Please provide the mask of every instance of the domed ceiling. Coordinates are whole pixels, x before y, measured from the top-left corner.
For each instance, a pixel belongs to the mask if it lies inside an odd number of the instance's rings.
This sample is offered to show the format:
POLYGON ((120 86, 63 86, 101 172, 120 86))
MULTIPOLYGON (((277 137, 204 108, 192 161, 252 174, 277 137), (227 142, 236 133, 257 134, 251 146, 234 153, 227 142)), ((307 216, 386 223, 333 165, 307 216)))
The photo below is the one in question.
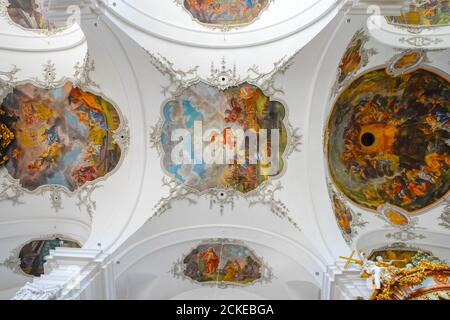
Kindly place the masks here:
POLYGON ((331 176, 338 187, 346 196, 359 205, 374 210, 387 203, 404 209, 412 213, 425 209, 440 201, 448 192, 450 185, 449 173, 450 167, 450 148, 448 144, 450 119, 450 83, 446 78, 426 69, 419 69, 397 76, 389 75, 384 67, 363 74, 353 81, 340 95, 334 106, 329 122, 328 158, 331 176))
POLYGON ((331 96, 332 105, 325 127, 325 154, 329 175, 329 191, 337 222, 347 243, 352 243, 360 233, 370 233, 375 218, 387 223, 385 227, 392 228, 392 232, 386 233, 385 237, 405 241, 411 241, 427 237, 424 230, 445 227, 446 211, 442 207, 448 195, 450 184, 450 146, 448 142, 450 137, 450 86, 445 51, 441 53, 431 51, 426 48, 404 49, 392 49, 374 40, 371 36, 372 30, 362 28, 355 33, 341 59, 331 96))

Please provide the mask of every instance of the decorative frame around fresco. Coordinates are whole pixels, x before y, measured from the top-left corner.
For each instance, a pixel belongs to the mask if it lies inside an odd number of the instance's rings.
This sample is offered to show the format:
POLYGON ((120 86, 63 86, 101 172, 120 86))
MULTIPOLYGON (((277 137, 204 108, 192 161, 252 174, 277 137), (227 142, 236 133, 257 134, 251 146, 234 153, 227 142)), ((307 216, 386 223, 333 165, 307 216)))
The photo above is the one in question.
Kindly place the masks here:
MULTIPOLYGON (((364 75, 376 70, 385 69, 389 66, 386 64, 382 64, 367 69, 360 73, 353 76, 346 85, 346 86, 342 88, 340 92, 330 104, 330 108, 325 122, 324 123, 324 141, 323 145, 324 149, 324 159, 326 167, 326 171, 327 177, 329 177, 332 184, 336 185, 330 171, 328 152, 329 138, 330 137, 329 126, 332 113, 336 103, 344 92, 345 92, 354 81, 364 75)), ((430 210, 441 205, 450 194, 450 190, 448 190, 446 194, 432 204, 418 210, 408 212, 410 218, 426 214, 430 210)), ((373 209, 362 206, 343 194, 346 200, 357 208, 369 211, 384 216, 380 210, 383 205, 389 205, 393 209, 403 212, 406 211, 402 208, 387 202, 375 209, 373 209)), ((446 72, 424 63, 414 67, 413 71, 419 69, 423 69, 445 79, 450 83, 450 75, 446 72)))
MULTIPOLYGON (((114 143, 118 145, 121 151, 121 155, 119 161, 114 169, 105 175, 92 181, 87 182, 73 191, 62 185, 48 184, 43 185, 31 191, 21 185, 20 179, 13 178, 4 166, 0 167, 0 171, 9 184, 0 188, 0 201, 10 200, 15 204, 21 204, 20 199, 24 193, 34 195, 41 195, 48 192, 51 198, 52 208, 57 212, 62 209, 62 193, 69 197, 77 196, 79 201, 77 205, 80 209, 84 204, 92 221, 96 207, 96 203, 91 197, 93 191, 99 187, 99 183, 105 181, 119 170, 124 160, 129 147, 130 140, 128 122, 117 104, 109 98, 104 95, 99 86, 90 77, 90 72, 94 70, 94 61, 89 59, 89 53, 87 53, 82 64, 78 63, 75 67, 75 72, 73 78, 63 77, 56 81, 56 69, 53 62, 49 61, 43 68, 44 80, 40 80, 36 78, 18 81, 5 82, 0 77, 0 104, 2 104, 5 98, 12 93, 17 85, 30 84, 40 89, 49 90, 62 87, 69 82, 76 88, 100 97, 112 105, 116 111, 120 120, 120 124, 117 130, 111 131, 114 138, 114 143), (11 189, 16 194, 10 198, 6 192, 11 189)), ((14 68, 14 75, 20 69, 14 68)))
POLYGON ((81 249, 82 245, 80 241, 70 237, 57 233, 55 234, 45 235, 34 237, 20 244, 10 251, 10 256, 3 261, 0 265, 11 270, 16 274, 24 276, 28 278, 40 278, 33 275, 28 274, 23 271, 20 265, 21 265, 20 253, 24 247, 32 242, 39 241, 44 241, 55 240, 59 239, 63 241, 69 241, 78 244, 81 249))
POLYGON ((187 280, 192 283, 204 287, 211 287, 223 289, 231 287, 236 287, 240 288, 247 287, 251 287, 260 284, 266 284, 271 283, 274 278, 276 278, 271 267, 268 266, 263 258, 257 255, 254 250, 249 247, 245 242, 239 240, 223 239, 211 239, 207 240, 203 240, 194 247, 191 248, 188 253, 184 254, 178 261, 174 262, 172 267, 169 272, 176 278, 179 279, 187 280), (260 278, 248 284, 242 284, 224 281, 218 282, 219 281, 199 282, 185 275, 186 267, 183 261, 197 248, 202 245, 209 245, 207 244, 228 245, 226 244, 245 247, 254 257, 258 259, 261 264, 260 270, 261 274, 260 278))
POLYGON ((251 22, 236 24, 231 25, 223 24, 215 24, 202 22, 195 18, 193 14, 185 7, 184 2, 186 0, 173 0, 176 5, 179 6, 190 16, 191 20, 198 24, 202 25, 204 27, 211 29, 220 29, 220 31, 224 32, 228 32, 233 29, 237 29, 251 25, 260 19, 263 13, 268 10, 270 6, 276 0, 268 0, 267 4, 251 22))
POLYGON ((163 185, 169 187, 169 196, 161 198, 154 208, 157 217, 161 215, 170 208, 172 200, 187 200, 190 204, 196 202, 188 196, 210 197, 211 205, 219 203, 221 214, 223 214, 225 204, 230 204, 233 208, 235 198, 240 197, 250 201, 250 206, 260 203, 270 206, 271 212, 282 218, 286 218, 295 228, 299 229, 298 224, 289 215, 289 211, 282 201, 275 198, 275 192, 283 188, 279 180, 287 169, 287 160, 292 153, 302 151, 298 148, 302 145, 302 136, 297 132, 301 129, 292 127, 289 121, 289 110, 286 102, 279 98, 273 99, 276 93, 283 93, 283 89, 275 86, 274 77, 280 73, 283 74, 292 64, 295 57, 299 51, 289 58, 285 57, 273 64, 273 69, 267 73, 261 73, 256 65, 250 68, 247 77, 242 79, 236 74, 236 67, 227 69, 227 64, 223 58, 221 68, 215 68, 214 63, 211 64, 211 75, 206 79, 199 77, 197 73, 198 66, 186 71, 174 69, 173 64, 161 55, 156 56, 147 51, 151 63, 161 74, 169 76, 169 86, 162 86, 162 91, 165 95, 169 92, 169 97, 164 100, 160 108, 160 113, 168 101, 174 100, 178 96, 182 94, 185 89, 201 82, 218 90, 223 91, 231 87, 235 87, 245 83, 255 86, 267 97, 272 101, 276 101, 282 104, 285 110, 285 115, 283 123, 287 131, 287 140, 286 149, 283 155, 283 170, 276 176, 262 183, 255 189, 245 194, 235 189, 211 188, 201 192, 178 181, 172 175, 167 173, 163 165, 164 153, 161 143, 161 136, 164 120, 161 116, 157 124, 151 127, 150 142, 152 148, 156 149, 161 159, 160 165, 164 174, 163 185), (274 180, 278 181, 275 185, 274 180))

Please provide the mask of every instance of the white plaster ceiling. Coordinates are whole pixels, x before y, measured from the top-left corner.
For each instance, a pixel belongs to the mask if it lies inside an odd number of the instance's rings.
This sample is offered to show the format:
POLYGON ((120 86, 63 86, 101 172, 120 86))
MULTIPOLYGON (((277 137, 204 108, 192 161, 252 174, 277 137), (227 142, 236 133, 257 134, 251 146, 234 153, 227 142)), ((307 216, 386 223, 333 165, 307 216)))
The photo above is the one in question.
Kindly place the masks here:
MULTIPOLYGON (((81 24, 84 36, 76 26, 50 38, 17 28, 0 20, 0 36, 6 35, 0 47, 0 71, 8 71, 14 63, 22 70, 18 78, 42 77, 42 66, 49 60, 54 61, 58 76, 72 77, 74 64, 83 60, 87 45, 97 68, 91 74, 93 80, 99 84, 103 94, 117 104, 128 123, 131 138, 129 149, 118 171, 104 182, 92 195, 97 205, 92 223, 87 213, 76 206, 76 199, 64 198, 64 208, 57 213, 51 209, 48 195, 24 195, 25 204, 13 205, 9 202, 0 202, 0 262, 9 255, 11 250, 29 238, 56 233, 65 233, 85 244, 85 248, 102 248, 121 263, 117 264, 118 284, 122 297, 147 298, 162 290, 166 282, 181 285, 166 274, 172 262, 201 239, 222 237, 235 238, 252 243, 283 276, 277 283, 281 297, 314 297, 328 265, 333 265, 339 255, 346 254, 350 248, 341 237, 328 196, 326 180, 327 171, 323 149, 323 130, 333 102, 329 99, 339 62, 354 33, 366 24, 367 15, 346 15, 335 7, 336 1, 318 1, 298 2, 283 15, 293 1, 278 0, 251 26, 225 33, 200 26, 185 12, 171 1, 118 1, 106 9, 105 16, 85 15, 81 24), (150 145, 151 127, 159 122, 161 103, 167 98, 161 91, 161 86, 167 84, 169 79, 155 68, 146 50, 155 54, 159 53, 174 63, 176 69, 187 70, 198 65, 200 78, 207 79, 212 61, 218 66, 224 56, 229 68, 236 64, 240 77, 245 78, 251 65, 258 64, 264 72, 272 70, 274 63, 299 51, 285 74, 275 76, 276 85, 283 88, 284 94, 277 94, 288 105, 290 122, 303 135, 301 151, 292 154, 288 161, 286 174, 279 180, 284 188, 276 195, 289 209, 289 219, 277 217, 264 203, 251 207, 245 199, 237 199, 233 208, 227 204, 223 213, 206 198, 197 199, 197 204, 191 205, 176 200, 164 215, 149 220, 154 214, 154 206, 169 193, 162 185, 163 174, 158 153, 150 145), (140 292, 128 292, 121 274, 134 284, 145 278, 140 292), (306 27, 309 22, 299 18, 302 11, 315 23, 306 27), (244 45, 244 39, 250 39, 254 42, 251 46, 244 45), (268 41, 260 41, 263 35, 269 35, 268 41)), ((385 237, 390 230, 371 212, 357 209, 369 223, 355 238, 352 246, 367 250, 377 245, 397 242, 385 237)), ((427 239, 415 240, 410 244, 442 247, 442 241, 447 242, 448 231, 438 225, 442 207, 437 207, 420 218, 420 226, 426 228, 427 239)), ((384 64, 396 53, 395 49, 371 39, 367 45, 380 50, 360 72, 384 64)), ((28 279, 0 267, 0 288, 6 296, 28 279)), ((174 299, 204 297, 209 291, 186 285, 182 292, 168 292, 161 297, 174 299)), ((430 53, 433 66, 448 71, 448 50, 430 53)), ((255 286, 253 291, 234 292, 242 297, 271 298, 269 286, 261 293, 255 286)))

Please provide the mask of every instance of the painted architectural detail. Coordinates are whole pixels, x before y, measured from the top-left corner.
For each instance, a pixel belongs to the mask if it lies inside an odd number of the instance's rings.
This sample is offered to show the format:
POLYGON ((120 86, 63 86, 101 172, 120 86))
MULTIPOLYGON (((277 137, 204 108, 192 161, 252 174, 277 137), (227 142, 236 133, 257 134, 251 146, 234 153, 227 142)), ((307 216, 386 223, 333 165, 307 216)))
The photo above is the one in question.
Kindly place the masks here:
POLYGON ((224 0, 174 0, 176 4, 181 5, 192 17, 196 21, 205 26, 215 28, 219 28, 223 31, 227 31, 231 28, 245 26, 253 23, 269 5, 272 0, 236 0, 232 1, 224 0))
POLYGON ((270 283, 273 277, 273 271, 264 263, 263 259, 258 257, 247 245, 241 242, 224 239, 217 240, 208 240, 203 242, 178 261, 174 265, 171 271, 176 278, 181 278, 188 279, 196 284, 222 288, 226 288, 230 286, 236 286, 240 287, 254 285, 257 283, 270 283))
POLYGON ((450 84, 448 80, 434 72, 424 69, 420 69, 395 77, 388 75, 384 68, 371 71, 362 75, 349 86, 337 99, 328 123, 327 155, 330 174, 333 181, 339 190, 354 203, 367 209, 376 210, 387 203, 411 213, 422 211, 441 201, 448 192, 450 182, 447 175, 450 165, 450 147, 447 143, 448 137, 448 124, 450 84))
POLYGON ((359 29, 353 37, 344 54, 339 65, 337 77, 332 90, 332 98, 344 87, 349 83, 360 70, 368 65, 370 57, 378 53, 376 49, 366 49, 365 47, 370 38, 365 29, 359 29))
POLYGON ((8 89, 3 90, 0 119, 2 124, 10 128, 14 137, 2 154, 8 158, 1 169, 5 178, 0 191, 0 200, 11 200, 15 204, 20 203, 20 198, 25 192, 41 194, 49 193, 52 206, 57 212, 63 208, 63 196, 77 195, 79 208, 85 208, 92 218, 96 203, 91 197, 99 181, 105 179, 117 170, 130 143, 129 131, 127 123, 120 114, 120 110, 100 94, 91 92, 86 86, 96 86, 89 74, 95 68, 88 56, 83 63, 76 66, 74 80, 64 78, 58 79, 54 64, 50 60, 43 68, 43 78, 15 83, 7 78, 1 78, 1 85, 8 89))
POLYGON ((358 234, 358 230, 363 228, 369 223, 362 219, 362 213, 356 213, 351 209, 342 196, 339 192, 335 191, 331 183, 328 181, 328 189, 335 217, 344 239, 350 245, 358 234))

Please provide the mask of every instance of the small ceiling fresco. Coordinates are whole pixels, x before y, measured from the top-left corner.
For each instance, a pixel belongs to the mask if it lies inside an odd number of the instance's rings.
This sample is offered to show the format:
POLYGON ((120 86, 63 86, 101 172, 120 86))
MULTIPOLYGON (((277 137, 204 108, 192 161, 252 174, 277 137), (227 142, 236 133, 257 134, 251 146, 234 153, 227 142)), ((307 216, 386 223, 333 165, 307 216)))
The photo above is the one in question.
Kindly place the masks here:
POLYGON ((7 11, 10 18, 14 23, 26 29, 32 29, 51 30, 56 28, 56 25, 48 19, 46 9, 48 6, 49 0, 8 0, 7 7, 7 11))
POLYGON ((235 27, 247 25, 253 23, 259 16, 270 4, 271 0, 184 0, 183 5, 185 9, 189 12, 196 21, 207 26, 216 27, 235 27))
POLYGON ((44 263, 46 262, 46 258, 49 254, 51 249, 52 250, 58 247, 75 248, 80 248, 80 246, 77 242, 68 240, 64 240, 57 238, 53 239, 32 241, 27 244, 21 248, 19 255, 20 263, 20 268, 25 274, 38 277, 44 274, 44 263))
MULTIPOLYGON (((404 209, 409 214, 419 212, 441 201, 449 192, 450 148, 449 144, 450 86, 448 78, 426 69, 416 69, 398 76, 389 75, 384 67, 362 74, 342 92, 335 103, 329 119, 327 131, 327 156, 330 175, 337 188, 354 203, 367 209, 380 210, 388 205, 404 209)), ((391 212, 387 213, 390 219, 399 224, 404 223, 402 217, 391 212)))
POLYGON ((387 21, 392 24, 410 26, 442 26, 450 24, 450 0, 413 0, 402 12, 401 16, 391 16, 387 17, 387 21))
POLYGON ((5 163, 3 165, 13 178, 20 181, 21 186, 29 191, 34 191, 43 186, 50 185, 60 186, 72 192, 86 184, 106 176, 116 169, 121 159, 121 148, 115 143, 114 134, 120 125, 121 118, 115 107, 104 98, 75 87, 68 81, 64 86, 51 89, 45 89, 38 87, 31 83, 18 84, 10 94, 3 100, 0 110, 0 122, 2 130, 2 152, 5 163))
POLYGON ((365 47, 370 38, 365 29, 359 29, 356 33, 351 40, 340 62, 338 69, 338 73, 336 81, 334 85, 333 94, 336 94, 341 88, 345 86, 352 77, 362 68, 366 66, 369 62, 369 57, 378 53, 374 48, 368 49, 365 47))
POLYGON ((223 240, 212 240, 204 242, 189 252, 180 262, 176 264, 173 270, 176 276, 188 278, 196 283, 201 284, 223 287, 231 286, 246 286, 251 285, 257 282, 270 282, 272 275, 271 271, 264 265, 262 260, 255 255, 253 251, 244 244, 237 241, 223 240))
MULTIPOLYGON (((381 257, 382 261, 390 262, 394 266, 398 268, 403 268, 410 264, 419 252, 424 252, 419 249, 411 247, 406 246, 402 243, 395 245, 395 244, 388 247, 373 250, 369 256, 369 260, 374 261, 378 261, 381 257)), ((430 255, 432 253, 426 253, 430 255)))
POLYGON ((265 182, 282 174, 285 161, 284 157, 288 138, 284 121, 286 114, 285 106, 280 101, 273 101, 256 86, 246 83, 222 90, 200 82, 185 89, 182 93, 163 105, 163 124, 161 134, 161 140, 164 153, 163 164, 166 173, 193 190, 200 192, 212 189, 230 189, 245 193, 253 191, 265 182))

